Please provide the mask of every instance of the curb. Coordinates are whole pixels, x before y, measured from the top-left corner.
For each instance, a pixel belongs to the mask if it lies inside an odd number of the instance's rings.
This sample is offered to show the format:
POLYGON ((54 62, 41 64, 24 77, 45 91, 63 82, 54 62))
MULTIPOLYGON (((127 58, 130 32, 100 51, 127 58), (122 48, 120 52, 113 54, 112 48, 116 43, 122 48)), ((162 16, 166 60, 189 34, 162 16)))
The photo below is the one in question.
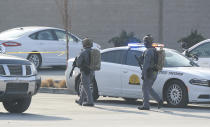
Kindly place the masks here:
POLYGON ((53 88, 41 87, 38 92, 39 93, 45 93, 58 94, 70 94, 75 95, 76 93, 69 90, 70 89, 64 88, 53 88))

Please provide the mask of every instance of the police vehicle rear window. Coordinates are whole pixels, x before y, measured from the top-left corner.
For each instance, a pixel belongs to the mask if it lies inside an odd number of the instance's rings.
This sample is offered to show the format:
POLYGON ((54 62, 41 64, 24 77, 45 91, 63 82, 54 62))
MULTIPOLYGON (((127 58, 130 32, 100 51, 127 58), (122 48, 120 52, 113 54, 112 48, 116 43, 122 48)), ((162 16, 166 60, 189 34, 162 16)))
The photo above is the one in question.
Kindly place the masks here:
POLYGON ((113 63, 122 64, 124 58, 126 54, 127 50, 114 50, 116 51, 111 51, 105 52, 101 54, 101 60, 104 62, 109 62, 113 63))

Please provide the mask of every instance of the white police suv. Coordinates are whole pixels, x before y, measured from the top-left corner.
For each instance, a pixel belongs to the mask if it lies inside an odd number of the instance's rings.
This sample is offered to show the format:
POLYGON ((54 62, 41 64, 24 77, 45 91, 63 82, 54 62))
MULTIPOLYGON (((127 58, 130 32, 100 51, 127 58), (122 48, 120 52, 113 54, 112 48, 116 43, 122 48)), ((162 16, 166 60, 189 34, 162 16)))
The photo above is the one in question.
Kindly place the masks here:
MULTIPOLYGON (((178 52, 172 49, 164 48, 166 54, 165 59, 165 64, 163 70, 159 72, 158 76, 155 82, 153 87, 156 92, 162 97, 164 101, 167 101, 168 105, 175 107, 181 107, 185 106, 189 103, 193 103, 210 102, 210 70, 206 69, 200 67, 192 61, 178 52)), ((146 48, 140 45, 131 45, 133 46, 119 47, 106 49, 101 51, 101 57, 102 61, 101 66, 101 70, 95 72, 95 78, 92 84, 92 88, 93 94, 95 101, 100 96, 118 97, 122 97, 126 100, 134 100, 143 98, 142 87, 143 82, 141 78, 141 70, 136 59, 135 60, 135 55, 140 56, 144 52, 146 48)), ((75 69, 72 77, 69 77, 69 74, 72 68, 72 63, 75 59, 70 59, 68 62, 68 67, 65 74, 66 76, 67 86, 70 90, 75 91, 79 94, 80 88, 80 73, 78 68, 75 69)))

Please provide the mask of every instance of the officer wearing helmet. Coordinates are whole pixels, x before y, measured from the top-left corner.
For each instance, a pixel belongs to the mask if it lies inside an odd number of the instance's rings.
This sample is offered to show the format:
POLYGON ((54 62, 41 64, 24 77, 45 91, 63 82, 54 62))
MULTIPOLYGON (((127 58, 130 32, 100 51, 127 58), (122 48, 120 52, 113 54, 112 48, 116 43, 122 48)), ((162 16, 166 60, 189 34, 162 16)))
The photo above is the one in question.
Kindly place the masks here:
POLYGON ((145 47, 147 48, 145 52, 143 54, 143 65, 142 74, 143 84, 142 88, 143 94, 143 105, 138 107, 139 110, 148 110, 150 109, 149 100, 149 95, 151 95, 158 103, 158 108, 160 108, 161 107, 163 102, 160 98, 158 94, 154 91, 152 87, 155 80, 156 80, 157 76, 157 71, 153 69, 154 65, 154 60, 156 50, 152 45, 153 41, 153 37, 150 35, 146 35, 143 39, 145 47))
POLYGON ((92 93, 90 88, 90 84, 93 78, 94 71, 93 73, 92 69, 91 71, 88 65, 90 64, 90 52, 91 48, 93 45, 93 43, 91 39, 85 38, 82 42, 84 50, 85 51, 82 51, 77 59, 76 64, 76 66, 80 68, 81 76, 81 83, 82 89, 81 91, 79 100, 76 100, 75 102, 80 105, 87 106, 94 106, 94 103, 92 93))

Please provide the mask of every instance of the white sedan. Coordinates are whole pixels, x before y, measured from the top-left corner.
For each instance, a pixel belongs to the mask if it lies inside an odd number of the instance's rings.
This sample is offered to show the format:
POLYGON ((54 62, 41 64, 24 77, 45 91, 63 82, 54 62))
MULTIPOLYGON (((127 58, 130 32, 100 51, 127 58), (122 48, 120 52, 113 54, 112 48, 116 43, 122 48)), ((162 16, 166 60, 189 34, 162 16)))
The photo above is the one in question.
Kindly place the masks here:
MULTIPOLYGON (((51 66, 66 65, 66 38, 65 31, 61 29, 50 27, 44 27, 32 26, 30 27, 23 27, 15 28, 1 32, 0 35, 0 45, 1 43, 5 47, 7 52, 20 57, 25 58, 29 60, 35 64, 36 68, 38 68, 42 66, 51 66)), ((73 58, 77 56, 80 52, 82 48, 82 46, 81 39, 74 35, 69 33, 69 58, 73 58)), ((94 43, 94 47, 100 48, 100 45, 94 43)))
MULTIPOLYGON (((202 68, 175 50, 164 48, 166 54, 165 61, 165 65, 162 71, 158 75, 153 87, 154 89, 164 101, 167 101, 167 104, 174 107, 181 107, 185 106, 190 103, 210 102, 210 70, 202 68)), ((102 62, 101 66, 101 70, 95 72, 95 78, 92 84, 92 88, 93 94, 95 100, 100 96, 117 97, 121 97, 127 100, 134 100, 143 98, 142 87, 143 82, 141 78, 141 71, 135 58, 134 55, 140 56, 144 52, 145 48, 143 47, 128 47, 121 47, 113 48, 102 50, 101 54, 102 62)), ((66 76, 67 86, 71 91, 75 91, 79 93, 80 85, 80 73, 78 68, 75 68, 74 72, 72 77, 68 77, 72 67, 73 58, 68 61, 68 67, 65 74, 66 76)))

